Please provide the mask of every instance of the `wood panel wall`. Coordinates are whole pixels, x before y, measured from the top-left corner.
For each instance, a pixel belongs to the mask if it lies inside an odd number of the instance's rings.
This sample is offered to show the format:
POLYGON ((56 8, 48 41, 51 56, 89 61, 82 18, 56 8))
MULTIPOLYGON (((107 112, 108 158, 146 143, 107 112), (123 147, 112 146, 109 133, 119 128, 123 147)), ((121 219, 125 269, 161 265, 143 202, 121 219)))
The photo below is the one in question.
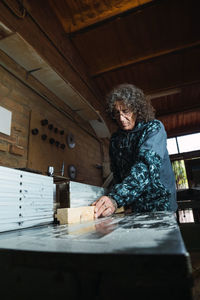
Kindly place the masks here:
POLYGON ((8 110, 12 111, 12 118, 11 137, 0 133, 0 165, 16 168, 30 168, 41 172, 45 174, 49 165, 54 166, 56 171, 60 170, 64 160, 65 166, 64 176, 68 177, 68 166, 72 164, 77 168, 77 174, 76 181, 100 186, 103 182, 103 173, 101 168, 97 168, 97 165, 101 166, 108 157, 108 145, 107 141, 100 140, 93 135, 89 131, 85 130, 81 127, 48 103, 36 93, 26 86, 15 77, 3 68, 0 68, 0 105, 8 110), (64 130, 64 136, 55 133, 47 128, 42 127, 40 121, 46 119, 60 130, 64 130), (66 138, 69 133, 73 134, 76 145, 73 149, 68 148, 66 138), (52 137, 64 144, 65 144, 65 150, 50 144, 48 139, 52 137), (41 133, 46 133, 48 137, 44 142, 41 138, 41 133), (37 128, 39 132, 36 136, 31 133, 33 128, 37 128))

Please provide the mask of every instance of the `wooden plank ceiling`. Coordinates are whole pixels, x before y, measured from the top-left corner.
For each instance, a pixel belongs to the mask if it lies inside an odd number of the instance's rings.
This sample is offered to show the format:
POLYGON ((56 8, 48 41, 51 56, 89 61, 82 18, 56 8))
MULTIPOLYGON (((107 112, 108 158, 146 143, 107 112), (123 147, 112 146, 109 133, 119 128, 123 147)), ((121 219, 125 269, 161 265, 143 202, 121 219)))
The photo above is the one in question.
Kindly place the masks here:
POLYGON ((71 1, 63 0, 61 5, 56 5, 56 1, 50 2, 64 28, 88 68, 90 76, 95 82, 103 95, 102 99, 104 103, 104 96, 111 88, 117 84, 125 82, 133 83, 144 89, 145 92, 152 95, 152 102, 157 112, 157 116, 165 123, 169 136, 200 130, 200 25, 198 13, 198 1, 189 0, 149 1, 98 1, 71 1), (153 98, 153 95, 163 91, 172 95, 153 98))
POLYGON ((165 124, 168 136, 172 136, 200 131, 200 37, 199 0, 164 0, 160 1, 154 0, 78 0, 74 1, 68 0, 42 0, 24 0, 23 3, 28 13, 60 51, 72 61, 76 61, 76 68, 80 65, 80 77, 83 65, 93 90, 100 99, 101 105, 105 108, 105 94, 117 84, 126 82, 135 84, 143 89, 152 98, 152 103, 156 110, 156 116, 165 124), (75 52, 81 64, 72 56, 75 52), (49 18, 44 16, 48 14, 49 18))

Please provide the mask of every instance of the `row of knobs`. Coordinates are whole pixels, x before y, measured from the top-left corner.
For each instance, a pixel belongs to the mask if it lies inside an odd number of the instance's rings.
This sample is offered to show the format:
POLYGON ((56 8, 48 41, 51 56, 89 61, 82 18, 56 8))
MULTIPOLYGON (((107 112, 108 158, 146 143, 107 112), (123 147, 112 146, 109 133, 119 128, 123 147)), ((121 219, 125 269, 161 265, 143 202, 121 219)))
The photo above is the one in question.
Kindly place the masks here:
POLYGON ((54 127, 54 125, 52 124, 48 124, 48 120, 46 119, 42 120, 41 121, 41 125, 44 126, 48 125, 48 129, 50 130, 54 130, 55 134, 56 133, 60 132, 61 135, 64 135, 64 130, 60 130, 59 132, 58 128, 54 127))
MULTIPOLYGON (((48 129, 51 130, 52 130, 56 133, 60 133, 60 135, 64 135, 64 130, 60 130, 60 131, 56 127, 54 128, 53 124, 48 124, 48 120, 46 119, 42 120, 41 121, 41 125, 44 126, 48 125, 48 129)), ((61 149, 65 149, 65 144, 61 143, 53 138, 50 138, 49 141, 49 143, 53 145, 54 144, 57 146, 55 147, 60 147, 61 149)), ((32 128, 32 134, 34 135, 38 135, 39 133, 39 132, 38 128, 34 128, 33 130, 32 128)), ((47 140, 47 135, 42 133, 41 138, 43 141, 47 140)))

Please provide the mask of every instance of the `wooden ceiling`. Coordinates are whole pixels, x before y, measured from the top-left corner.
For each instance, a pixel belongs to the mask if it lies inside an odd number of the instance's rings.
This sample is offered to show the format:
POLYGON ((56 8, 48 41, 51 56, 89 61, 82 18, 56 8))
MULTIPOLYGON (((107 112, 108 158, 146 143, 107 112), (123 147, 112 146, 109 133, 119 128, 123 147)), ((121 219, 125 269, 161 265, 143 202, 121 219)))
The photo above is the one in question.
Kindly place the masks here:
POLYGON ((50 2, 57 15, 63 26, 66 32, 70 33, 79 31, 79 30, 87 28, 91 25, 98 24, 103 21, 111 18, 117 16, 122 13, 130 10, 134 8, 137 8, 142 5, 154 1, 152 0, 100 0, 86 0, 88 1, 80 0, 75 1, 63 0, 59 0, 59 6, 57 1, 53 0, 50 0, 50 2))
POLYGON ((172 136, 200 131, 200 35, 199 0, 164 0, 160 1, 154 0, 78 0, 74 1, 68 0, 36 0, 12 1, 2 1, 16 6, 22 3, 27 13, 48 37, 56 48, 73 64, 73 68, 77 70, 99 101, 101 106, 105 108, 105 96, 115 85, 126 82, 135 84, 144 90, 152 98, 152 103, 156 110, 156 117, 165 123, 168 136, 172 136))

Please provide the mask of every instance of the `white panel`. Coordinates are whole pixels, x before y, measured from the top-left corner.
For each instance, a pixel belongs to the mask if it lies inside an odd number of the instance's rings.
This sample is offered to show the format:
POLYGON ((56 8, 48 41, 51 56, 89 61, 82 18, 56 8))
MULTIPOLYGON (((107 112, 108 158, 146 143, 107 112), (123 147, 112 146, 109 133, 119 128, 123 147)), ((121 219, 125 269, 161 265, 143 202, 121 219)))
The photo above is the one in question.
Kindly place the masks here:
MULTIPOLYGON (((14 60, 27 71, 31 71, 32 69, 31 75, 34 77, 66 104, 73 110, 75 110, 80 117, 87 121, 97 120, 101 118, 99 114, 90 103, 90 102, 85 99, 70 83, 63 79, 61 75, 59 74, 31 47, 19 34, 16 33, 0 40, 0 49, 3 51, 14 60)), ((110 137, 110 132, 104 121, 100 124, 95 122, 91 124, 97 135, 100 134, 99 138, 100 137, 110 137)))
POLYGON ((12 112, 0 106, 0 132, 6 134, 6 135, 10 135, 11 133, 11 126, 12 112))
POLYGON ((90 205, 96 200, 103 195, 105 195, 106 190, 104 188, 92 185, 85 184, 71 181, 69 183, 69 191, 70 207, 75 207, 86 206, 90 205))
POLYGON ((53 190, 54 186, 52 177, 42 175, 9 168, 4 167, 0 167, 0 232, 10 230, 28 227, 30 226, 39 225, 49 222, 53 222, 54 209, 53 194, 53 190))
POLYGON ((103 138, 110 137, 110 133, 108 128, 104 121, 102 120, 104 119, 99 119, 102 121, 97 120, 93 120, 89 121, 90 124, 96 133, 98 137, 103 138))
POLYGON ((55 94, 59 98, 72 108, 73 110, 77 110, 77 113, 82 112, 82 116, 86 121, 89 116, 89 120, 99 118, 96 112, 86 99, 81 96, 71 85, 62 79, 60 75, 55 72, 47 62, 40 57, 34 49, 18 34, 13 34, 1 40, 0 41, 0 49, 2 50, 13 59, 27 71, 36 70, 30 74, 33 76, 55 94), (88 114, 84 115, 85 110, 88 114))

